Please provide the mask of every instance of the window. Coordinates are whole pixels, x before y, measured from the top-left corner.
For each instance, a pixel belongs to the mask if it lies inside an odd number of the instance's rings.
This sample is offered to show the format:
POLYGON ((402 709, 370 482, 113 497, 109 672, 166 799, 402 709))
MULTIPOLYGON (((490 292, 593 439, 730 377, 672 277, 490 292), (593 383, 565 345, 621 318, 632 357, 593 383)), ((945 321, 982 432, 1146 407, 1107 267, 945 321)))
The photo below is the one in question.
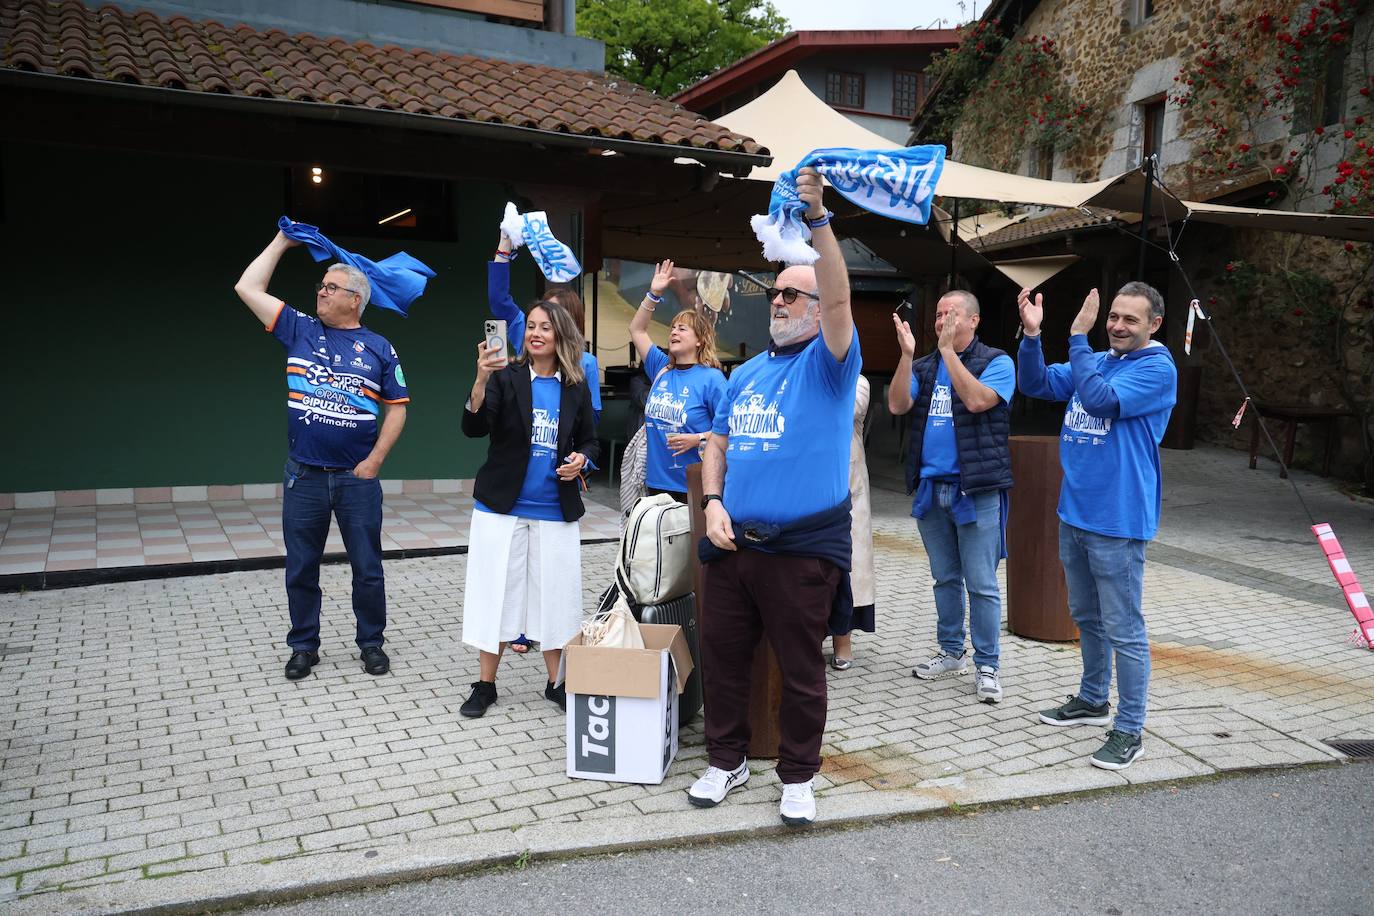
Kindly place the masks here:
POLYGON ((1127 0, 1127 17, 1132 26, 1139 26, 1154 16, 1155 8, 1154 0, 1127 0))
POLYGON ((860 74, 837 71, 828 71, 826 79, 826 96, 825 100, 828 105, 852 108, 862 108, 864 104, 864 77, 860 74))
POLYGON ((1141 104, 1141 161, 1142 165, 1150 156, 1159 156, 1159 167, 1163 166, 1162 150, 1164 143, 1165 99, 1161 97, 1141 104))
POLYGON ((1324 78, 1313 87, 1310 104, 1296 106, 1293 120, 1294 132, 1307 132, 1318 126, 1326 126, 1340 122, 1345 110, 1345 95, 1344 76, 1346 65, 1345 48, 1342 44, 1341 49, 1327 58, 1324 78))
POLYGON ((442 180, 341 171, 325 166, 301 166, 288 169, 287 213, 295 220, 316 225, 329 237, 354 236, 411 240, 456 241, 448 182, 442 180))
POLYGON ((1031 150, 1031 177, 1049 180, 1053 180, 1053 174, 1055 150, 1052 143, 1043 143, 1038 145, 1031 150))
POLYGON ((894 72, 893 97, 893 114, 909 120, 920 106, 926 94, 926 77, 924 73, 898 70, 894 72))

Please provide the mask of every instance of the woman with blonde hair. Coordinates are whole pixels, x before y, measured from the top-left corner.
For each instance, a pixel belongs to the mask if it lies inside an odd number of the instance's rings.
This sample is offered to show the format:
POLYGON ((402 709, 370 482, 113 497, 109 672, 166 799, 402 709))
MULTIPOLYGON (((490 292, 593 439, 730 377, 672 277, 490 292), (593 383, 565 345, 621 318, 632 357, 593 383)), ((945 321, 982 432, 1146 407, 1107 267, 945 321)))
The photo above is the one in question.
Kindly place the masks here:
POLYGON ((712 423, 726 387, 726 380, 715 352, 715 332, 712 324, 702 313, 690 308, 678 312, 670 322, 668 350, 666 354, 652 342, 648 329, 653 313, 673 278, 673 261, 667 260, 657 265, 649 289, 629 325, 631 339, 652 385, 645 407, 646 462, 645 483, 648 493, 666 492, 685 504, 687 491, 686 466, 700 461, 698 450, 710 434, 712 423))
POLYGON ((552 301, 542 301, 529 308, 521 356, 507 366, 505 353, 481 343, 478 348, 477 375, 462 417, 462 432, 471 438, 490 437, 488 459, 476 474, 464 597, 463 641, 480 651, 480 676, 459 712, 466 717, 480 717, 496 699, 495 677, 504 648, 523 634, 541 644, 549 678, 543 695, 564 708, 564 688, 555 685, 562 646, 580 630, 582 607, 579 518, 584 514, 581 473, 598 452, 588 381, 582 367, 583 339, 566 309, 552 301))

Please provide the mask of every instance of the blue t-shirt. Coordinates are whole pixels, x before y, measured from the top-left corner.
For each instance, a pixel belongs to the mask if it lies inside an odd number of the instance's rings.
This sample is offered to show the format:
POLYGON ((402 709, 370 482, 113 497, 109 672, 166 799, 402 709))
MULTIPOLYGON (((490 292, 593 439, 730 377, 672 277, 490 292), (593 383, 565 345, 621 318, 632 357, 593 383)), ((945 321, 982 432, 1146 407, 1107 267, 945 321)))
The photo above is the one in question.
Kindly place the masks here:
MULTIPOLYGON (((526 316, 510 296, 509 289, 510 262, 489 261, 488 282, 489 307, 494 316, 506 320, 508 341, 517 356, 523 352, 526 323, 526 316)), ((590 391, 595 419, 599 420, 602 404, 599 380, 599 366, 595 357, 587 352, 582 352, 581 364, 590 391)))
MULTIPOLYGON (((564 522, 559 496, 556 469, 562 460, 557 453, 558 429, 562 383, 558 377, 536 377, 532 378, 532 408, 530 456, 521 490, 516 502, 508 514, 528 519, 564 522)), ((494 512, 488 507, 477 500, 474 505, 479 511, 494 512)))
POLYGON ((1070 363, 1045 365, 1039 337, 1023 337, 1018 358, 1021 390, 1030 396, 1068 402, 1060 435, 1060 461, 1064 473, 1057 515, 1068 524, 1108 536, 1149 541, 1156 534, 1162 498, 1162 477, 1159 449, 1176 397, 1177 372, 1169 349, 1156 341, 1121 357, 1110 351, 1093 353, 1084 334, 1070 337, 1070 363))
POLYGON ((646 484, 649 488, 687 493, 686 466, 700 461, 698 451, 692 450, 676 457, 679 468, 673 468, 674 458, 667 445, 667 435, 675 433, 709 433, 720 402, 726 390, 726 378, 720 370, 698 364, 658 374, 669 364, 669 356, 657 347, 651 347, 644 359, 644 371, 651 381, 656 378, 645 406, 644 415, 646 430, 646 484))
POLYGON ((729 436, 723 500, 732 520, 783 524, 840 505, 848 496, 848 473, 855 392, 862 361, 857 331, 852 331, 846 359, 837 362, 820 335, 793 353, 762 352, 737 368, 729 379, 725 396, 714 418, 713 433, 729 436))
MULTIPOLYGON (((941 357, 938 362, 922 446, 922 459, 920 478, 939 479, 960 477, 960 471, 952 411, 952 399, 955 395, 945 363, 941 357)), ((1011 357, 1004 355, 993 359, 978 378, 981 383, 994 390, 1004 403, 1009 403, 1015 391, 1015 367, 1011 357)), ((911 394, 913 399, 919 395, 919 381, 913 372, 911 394)))
POLYGON ((364 327, 345 329, 328 328, 317 318, 302 313, 284 304, 267 330, 287 349, 288 416, 289 457, 303 464, 350 469, 368 457, 377 440, 380 403, 403 404, 409 401, 404 375, 394 348, 381 336, 364 327))

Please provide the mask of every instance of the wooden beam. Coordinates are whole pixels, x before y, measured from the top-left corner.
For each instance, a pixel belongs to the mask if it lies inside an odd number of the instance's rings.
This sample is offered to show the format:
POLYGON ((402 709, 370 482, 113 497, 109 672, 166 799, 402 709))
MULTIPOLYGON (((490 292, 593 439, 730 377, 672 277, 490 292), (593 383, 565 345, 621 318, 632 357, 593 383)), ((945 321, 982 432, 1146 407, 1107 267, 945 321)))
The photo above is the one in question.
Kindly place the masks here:
POLYGON ((411 4, 437 7, 544 24, 544 0, 403 0, 411 4))

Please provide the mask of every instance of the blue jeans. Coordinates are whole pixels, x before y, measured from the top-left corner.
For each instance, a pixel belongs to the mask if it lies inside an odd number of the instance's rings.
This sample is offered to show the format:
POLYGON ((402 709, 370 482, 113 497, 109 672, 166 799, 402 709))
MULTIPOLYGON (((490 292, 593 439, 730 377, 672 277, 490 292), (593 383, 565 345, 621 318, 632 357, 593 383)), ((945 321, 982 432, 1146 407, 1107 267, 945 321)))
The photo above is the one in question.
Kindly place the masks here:
POLYGON ((1143 729, 1151 663, 1150 650, 1142 608, 1143 579, 1146 541, 1106 536, 1060 522, 1059 553, 1066 577, 1070 612, 1080 632, 1083 673, 1078 696, 1085 702, 1097 705, 1107 701, 1115 656, 1119 705, 1113 728, 1118 731, 1139 736, 1143 729))
POLYGON ((283 493, 283 534, 287 552, 285 581, 291 624, 286 643, 294 651, 318 651, 321 601, 319 570, 332 514, 336 519, 353 572, 352 601, 356 622, 356 643, 359 647, 382 646, 386 615, 385 590, 381 551, 382 494, 380 480, 356 478, 350 469, 329 471, 308 467, 288 458, 283 493))
POLYGON ((971 495, 978 514, 974 524, 956 525, 950 510, 960 491, 956 483, 935 482, 932 505, 918 526, 930 563, 937 614, 937 637, 941 650, 956 657, 965 652, 965 590, 968 595, 969 630, 973 644, 975 664, 999 668, 999 644, 1002 610, 996 572, 1000 554, 1000 496, 995 490, 971 495))

